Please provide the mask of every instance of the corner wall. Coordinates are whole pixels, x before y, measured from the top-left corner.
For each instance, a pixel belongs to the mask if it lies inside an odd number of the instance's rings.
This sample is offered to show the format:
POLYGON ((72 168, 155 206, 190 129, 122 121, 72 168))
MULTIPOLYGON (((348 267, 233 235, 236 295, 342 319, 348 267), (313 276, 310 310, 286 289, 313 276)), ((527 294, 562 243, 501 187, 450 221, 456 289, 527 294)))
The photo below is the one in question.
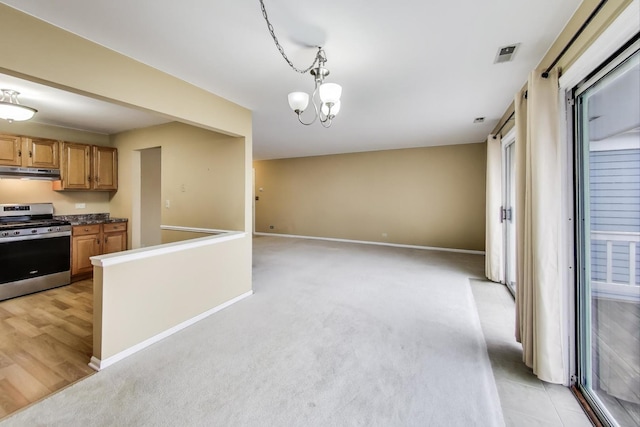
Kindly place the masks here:
MULTIPOLYGON (((240 106, 153 68, 0 3, 0 72, 92 97, 160 114, 173 120, 238 138, 244 146, 241 172, 244 177, 242 192, 243 210, 240 220, 245 230, 249 230, 252 224, 251 201, 252 124, 250 111, 240 106)), ((181 282, 180 270, 195 271, 180 252, 173 252, 159 260, 165 268, 176 272, 169 279, 171 286, 160 286, 153 275, 128 275, 126 263, 117 279, 99 268, 95 269, 95 280, 99 286, 94 293, 94 358, 101 359, 105 358, 103 344, 118 340, 117 333, 110 326, 119 324, 118 319, 127 319, 128 334, 138 336, 145 333, 138 329, 138 319, 143 323, 150 321, 144 310, 136 313, 124 313, 118 309, 131 301, 112 301, 109 296, 119 289, 126 289, 125 296, 130 299, 136 290, 152 288, 158 297, 170 295, 181 282)), ((251 289, 251 272, 252 246, 251 235, 242 232, 231 242, 221 241, 218 251, 232 245, 234 250, 224 257, 210 256, 211 265, 201 266, 226 272, 228 267, 229 274, 215 278, 224 283, 224 287, 210 288, 212 278, 202 274, 190 276, 190 289, 204 290, 202 295, 192 294, 189 300, 183 302, 180 312, 192 315, 199 311, 215 308, 223 300, 231 301, 251 289), (233 263, 229 262, 226 256, 232 257, 233 263)), ((119 180, 119 189, 112 201, 112 214, 123 215, 131 204, 131 179, 119 180)), ((167 323, 153 316, 159 327, 167 327, 167 323)), ((131 173, 120 162, 119 173, 131 173)), ((126 252, 111 257, 125 256, 126 252)), ((136 265, 145 265, 146 260, 136 265)))
POLYGON ((444 146, 262 161, 254 161, 256 206, 256 232, 287 234, 471 250, 484 250, 486 144, 479 143, 450 146, 444 146))

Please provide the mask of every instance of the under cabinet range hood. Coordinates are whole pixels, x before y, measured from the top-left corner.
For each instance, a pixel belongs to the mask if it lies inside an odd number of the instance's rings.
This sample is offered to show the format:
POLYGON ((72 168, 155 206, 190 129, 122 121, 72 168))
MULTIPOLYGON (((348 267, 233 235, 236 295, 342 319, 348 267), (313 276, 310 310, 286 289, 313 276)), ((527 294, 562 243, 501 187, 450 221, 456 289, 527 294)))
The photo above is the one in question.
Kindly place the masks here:
POLYGON ((45 180, 52 181, 61 179, 59 169, 34 168, 11 166, 0 166, 0 179, 9 178, 14 179, 37 180, 45 180))

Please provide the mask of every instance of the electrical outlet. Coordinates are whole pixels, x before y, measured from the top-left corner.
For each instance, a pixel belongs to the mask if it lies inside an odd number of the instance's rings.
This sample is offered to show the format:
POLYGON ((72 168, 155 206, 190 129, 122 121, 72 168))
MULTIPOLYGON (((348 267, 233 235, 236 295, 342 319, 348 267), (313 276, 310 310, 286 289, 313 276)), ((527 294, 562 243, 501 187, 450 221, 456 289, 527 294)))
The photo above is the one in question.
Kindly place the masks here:
POLYGON ((165 202, 165 208, 170 208, 170 201, 168 198, 165 202))
POLYGON ((382 235, 383 238, 387 238, 388 236, 386 232, 383 232, 382 235))
POLYGON ((76 209, 84 209, 86 208, 86 204, 84 203, 76 203, 75 206, 76 209))
POLYGON ((270 225, 269 228, 271 229, 275 229, 275 226, 274 225, 270 225))

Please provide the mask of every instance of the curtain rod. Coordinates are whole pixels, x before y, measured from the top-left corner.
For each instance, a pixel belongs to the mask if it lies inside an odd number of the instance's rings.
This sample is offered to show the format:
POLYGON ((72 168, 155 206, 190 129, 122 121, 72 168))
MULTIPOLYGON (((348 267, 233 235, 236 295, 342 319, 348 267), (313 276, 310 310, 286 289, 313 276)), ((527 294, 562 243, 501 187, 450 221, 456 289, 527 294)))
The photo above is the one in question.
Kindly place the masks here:
POLYGON ((493 136, 494 141, 496 138, 497 140, 497 135, 499 135, 502 130, 510 120, 514 117, 515 113, 515 111, 510 114, 510 115, 504 122, 493 136))
POLYGON ((569 49, 590 23, 600 11, 605 4, 606 4, 608 0, 601 0, 597 6, 592 12, 582 25, 554 60, 551 64, 542 74, 542 78, 548 78, 550 70, 554 67, 569 49))

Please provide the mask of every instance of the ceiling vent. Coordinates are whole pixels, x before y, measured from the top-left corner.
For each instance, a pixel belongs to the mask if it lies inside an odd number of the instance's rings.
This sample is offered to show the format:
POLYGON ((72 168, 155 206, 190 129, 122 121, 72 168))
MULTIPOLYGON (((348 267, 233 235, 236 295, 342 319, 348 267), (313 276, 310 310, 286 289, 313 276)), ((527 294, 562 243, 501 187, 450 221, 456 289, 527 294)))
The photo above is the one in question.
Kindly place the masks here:
POLYGON ((513 60, 516 53, 521 43, 517 43, 512 45, 504 46, 499 48, 496 56, 494 62, 494 64, 509 62, 513 60))
POLYGON ((478 117, 474 119, 473 123, 484 123, 485 119, 485 117, 478 117))

